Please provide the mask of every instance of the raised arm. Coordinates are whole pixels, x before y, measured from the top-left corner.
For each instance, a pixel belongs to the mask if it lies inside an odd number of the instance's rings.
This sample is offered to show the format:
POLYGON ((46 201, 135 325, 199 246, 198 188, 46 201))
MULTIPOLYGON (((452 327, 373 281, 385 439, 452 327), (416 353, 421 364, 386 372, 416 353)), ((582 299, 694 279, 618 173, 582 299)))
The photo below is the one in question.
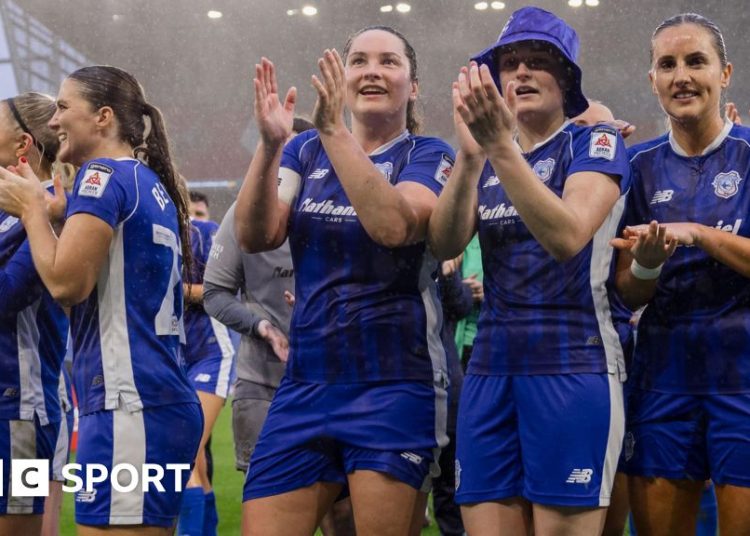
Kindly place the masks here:
POLYGON ((276 248, 284 241, 287 231, 287 224, 290 210, 288 202, 279 199, 278 192, 279 167, 284 144, 292 132, 293 117, 296 98, 296 88, 289 88, 283 103, 279 100, 278 89, 274 64, 264 57, 255 68, 254 88, 255 92, 254 107, 256 121, 261 137, 238 195, 234 226, 238 243, 243 250, 250 252, 262 251, 276 248))
MULTIPOLYGON (((454 126, 459 145, 455 166, 434 210, 429 223, 428 244, 434 256, 441 260, 455 258, 461 254, 475 233, 477 224, 477 187, 486 159, 483 149, 474 139, 467 126, 466 121, 472 121, 472 115, 461 97, 459 82, 454 82, 452 89, 453 112, 454 126)), ((466 70, 464 67, 459 77, 459 81, 465 78, 466 70)))
POLYGON ((402 182, 394 186, 385 181, 364 150, 346 126, 344 119, 344 107, 346 91, 344 64, 337 51, 326 50, 318 63, 322 77, 313 76, 312 83, 319 94, 313 114, 313 121, 319 133, 320 139, 343 187, 365 230, 376 243, 388 247, 398 247, 423 240, 426 236, 428 220, 438 198, 428 187, 412 182, 402 182))
POLYGON ((588 171, 575 173, 567 178, 561 198, 537 178, 523 156, 513 138, 514 119, 509 107, 513 107, 515 96, 515 82, 509 83, 506 92, 508 103, 501 96, 486 65, 471 64, 467 76, 464 71, 459 79, 460 95, 468 112, 463 116, 473 136, 486 153, 515 209, 531 233, 547 252, 559 261, 565 261, 579 253, 591 239, 603 222, 620 195, 619 186, 615 178, 602 173, 588 171))
MULTIPOLYGON (((67 219, 59 239, 53 230, 48 214, 46 192, 27 163, 23 163, 11 170, 0 168, 0 208, 19 217, 25 227, 35 267, 43 283, 55 300, 64 306, 72 306, 85 300, 94 288, 101 268, 106 258, 113 235, 113 230, 106 222, 95 216, 83 213, 76 214, 67 219), (11 171, 19 171, 19 176, 11 171)), ((57 196, 65 195, 58 191, 57 196)))

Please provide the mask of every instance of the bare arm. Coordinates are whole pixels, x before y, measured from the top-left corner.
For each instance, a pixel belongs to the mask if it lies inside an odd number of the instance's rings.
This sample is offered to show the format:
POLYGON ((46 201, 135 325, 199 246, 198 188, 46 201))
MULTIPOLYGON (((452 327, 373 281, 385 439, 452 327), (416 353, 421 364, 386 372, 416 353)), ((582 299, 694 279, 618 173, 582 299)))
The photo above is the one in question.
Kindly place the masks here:
POLYGON ((287 204, 279 200, 277 191, 280 162, 284 143, 291 133, 293 115, 296 98, 296 89, 292 87, 288 91, 283 104, 279 100, 275 69, 270 61, 263 58, 260 64, 255 66, 255 77, 254 81, 255 95, 254 107, 256 120, 261 137, 239 193, 235 215, 235 234, 241 248, 249 253, 277 248, 286 238, 289 208, 287 204))
POLYGON ((477 224, 477 208, 478 202, 477 187, 486 159, 483 149, 473 138, 463 118, 467 113, 460 95, 459 84, 454 82, 452 90, 454 126, 459 143, 459 149, 454 167, 449 180, 439 198, 430 220, 428 234, 428 244, 434 256, 441 260, 454 258, 461 254, 470 241, 476 230, 477 224))
MULTIPOLYGON (((469 69, 462 68, 454 93, 454 106, 476 141, 485 153, 519 215, 536 240, 558 261, 564 261, 573 257, 589 242, 606 217, 619 196, 619 188, 615 179, 599 172, 578 172, 567 178, 561 199, 537 178, 513 140, 513 133, 515 120, 508 105, 499 92, 486 66, 478 67, 474 62, 469 69)), ((506 94, 511 104, 515 96, 515 87, 512 81, 506 90, 506 94)))
POLYGON ((428 188, 416 183, 401 183, 394 187, 384 179, 361 146, 345 125, 343 113, 346 88, 344 66, 338 52, 326 50, 319 62, 322 80, 313 76, 313 85, 318 93, 313 119, 319 133, 321 141, 342 185, 366 232, 376 243, 388 247, 396 247, 420 241, 426 237, 428 219, 438 197, 428 188))
POLYGON ((613 239, 610 244, 619 250, 615 278, 615 287, 625 303, 631 310, 635 310, 648 303, 654 295, 658 281, 658 274, 648 279, 636 277, 631 268, 634 260, 643 267, 649 270, 658 269, 674 252, 678 243, 673 234, 663 225, 659 225, 655 220, 647 225, 624 229, 624 238, 613 239))
POLYGON ((106 222, 95 216, 84 213, 76 214, 68 218, 58 239, 50 222, 44 190, 28 164, 24 163, 11 170, 0 168, 0 208, 20 217, 26 230, 34 264, 41 279, 53 298, 65 306, 75 305, 86 299, 94 288, 101 268, 107 256, 114 231, 106 222), (18 171, 22 176, 17 175, 11 171, 18 171))
POLYGON ((512 147, 490 154, 490 162, 502 177, 503 187, 525 225, 543 248, 559 261, 565 261, 577 255, 592 238, 605 219, 619 197, 619 187, 614 178, 598 172, 580 172, 567 177, 561 199, 537 178, 517 148, 512 147))
POLYGON ((692 246, 700 248, 713 258, 744 276, 750 278, 750 239, 736 234, 696 223, 668 223, 663 224, 681 245, 692 246))

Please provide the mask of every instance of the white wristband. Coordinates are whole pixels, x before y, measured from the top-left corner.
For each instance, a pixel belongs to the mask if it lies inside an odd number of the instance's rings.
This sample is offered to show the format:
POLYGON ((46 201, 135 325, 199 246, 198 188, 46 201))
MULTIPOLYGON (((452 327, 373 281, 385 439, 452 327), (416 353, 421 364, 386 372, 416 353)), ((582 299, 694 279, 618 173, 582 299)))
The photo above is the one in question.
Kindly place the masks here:
POLYGON ((654 280, 658 278, 661 272, 663 267, 663 263, 654 268, 647 268, 638 263, 634 258, 630 267, 631 274, 636 278, 640 280, 654 280))

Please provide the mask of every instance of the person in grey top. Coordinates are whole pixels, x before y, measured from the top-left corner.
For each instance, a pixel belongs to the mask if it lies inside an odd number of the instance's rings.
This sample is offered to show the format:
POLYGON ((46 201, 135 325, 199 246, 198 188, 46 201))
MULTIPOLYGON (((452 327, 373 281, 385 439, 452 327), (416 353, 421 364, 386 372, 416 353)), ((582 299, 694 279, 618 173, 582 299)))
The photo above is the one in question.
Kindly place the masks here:
POLYGON ((225 216, 215 237, 204 276, 204 306, 208 314, 242 335, 236 364, 237 378, 232 405, 236 466, 238 470, 245 471, 272 398, 284 373, 288 350, 288 332, 292 310, 284 299, 284 292, 294 292, 293 268, 288 243, 275 250, 256 254, 246 254, 241 251, 235 239, 233 230, 234 204, 225 216))

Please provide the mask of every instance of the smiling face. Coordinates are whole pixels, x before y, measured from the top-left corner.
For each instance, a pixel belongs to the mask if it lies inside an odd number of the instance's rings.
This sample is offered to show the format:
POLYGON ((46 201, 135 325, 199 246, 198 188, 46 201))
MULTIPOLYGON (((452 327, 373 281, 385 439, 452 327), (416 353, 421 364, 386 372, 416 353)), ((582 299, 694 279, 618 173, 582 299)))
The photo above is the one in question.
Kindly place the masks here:
POLYGON ((720 116, 721 91, 729 85, 732 69, 731 63, 723 67, 709 30, 695 24, 688 23, 666 28, 659 32, 652 41, 652 68, 649 75, 654 93, 658 95, 662 108, 672 119, 683 122, 701 120, 707 118, 720 116))
POLYGON ((563 114, 563 93, 559 80, 563 79, 564 67, 559 58, 547 47, 542 47, 530 42, 522 42, 506 48, 498 56, 498 69, 501 86, 504 92, 509 82, 514 81, 516 96, 513 112, 521 123, 531 114, 550 115, 563 114))
POLYGON ((346 57, 347 105, 352 113, 353 119, 366 123, 373 120, 394 120, 403 122, 404 128, 406 124, 406 112, 408 103, 415 100, 417 95, 417 81, 412 79, 412 69, 403 43, 399 37, 384 30, 368 30, 353 38, 346 57))
POLYGON ((57 110, 49 122, 49 126, 57 135, 60 142, 58 157, 60 161, 79 166, 89 159, 101 138, 97 123, 99 116, 98 111, 93 109, 92 105, 82 95, 78 83, 70 79, 65 79, 61 85, 56 104, 57 110))

